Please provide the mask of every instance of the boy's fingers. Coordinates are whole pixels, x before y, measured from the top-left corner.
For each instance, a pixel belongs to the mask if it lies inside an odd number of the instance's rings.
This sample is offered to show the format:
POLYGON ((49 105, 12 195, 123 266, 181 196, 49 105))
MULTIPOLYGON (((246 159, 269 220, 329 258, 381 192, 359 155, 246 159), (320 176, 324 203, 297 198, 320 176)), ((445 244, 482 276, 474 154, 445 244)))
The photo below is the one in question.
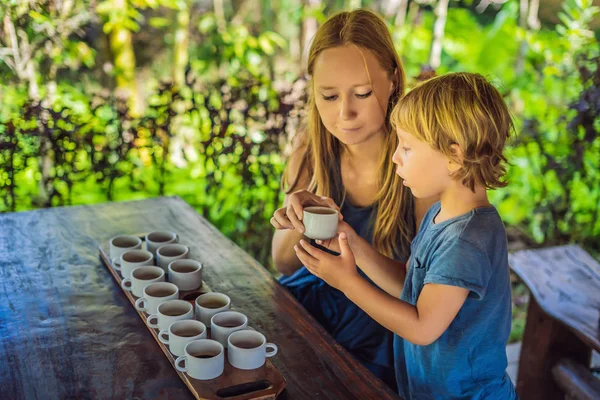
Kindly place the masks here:
POLYGON ((304 240, 300 240, 300 244, 304 250, 317 260, 319 260, 325 258, 326 253, 320 250, 313 246, 309 243, 304 240))
POLYGON ((350 247, 348 243, 347 236, 347 235, 343 232, 339 234, 339 242, 341 253, 342 256, 348 254, 352 254, 351 248, 350 247))
POLYGON ((307 252, 303 247, 299 245, 295 245, 294 248, 298 257, 302 259, 300 260, 303 261, 305 265, 305 267, 307 263, 314 264, 315 261, 317 261, 314 257, 307 252))

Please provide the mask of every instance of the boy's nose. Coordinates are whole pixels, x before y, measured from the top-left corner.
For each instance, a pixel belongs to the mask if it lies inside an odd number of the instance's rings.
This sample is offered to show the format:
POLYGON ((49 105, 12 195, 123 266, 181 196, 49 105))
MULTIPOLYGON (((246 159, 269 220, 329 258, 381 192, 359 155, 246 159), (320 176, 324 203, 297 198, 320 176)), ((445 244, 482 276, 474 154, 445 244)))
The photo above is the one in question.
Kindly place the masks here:
POLYGON ((400 147, 398 147, 394 153, 392 159, 392 161, 396 164, 400 166, 402 165, 402 162, 400 154, 400 147))

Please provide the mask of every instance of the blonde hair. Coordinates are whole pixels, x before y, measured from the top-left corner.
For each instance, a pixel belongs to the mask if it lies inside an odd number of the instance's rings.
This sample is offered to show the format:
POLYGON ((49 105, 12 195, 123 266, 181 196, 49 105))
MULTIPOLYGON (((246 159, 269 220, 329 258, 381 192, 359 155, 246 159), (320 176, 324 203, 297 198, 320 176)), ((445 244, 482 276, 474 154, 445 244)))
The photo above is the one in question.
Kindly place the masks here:
MULTIPOLYGON (((389 122, 390 113, 394 105, 404 93, 405 83, 405 76, 402 64, 394 48, 391 36, 384 22, 375 14, 366 10, 357 10, 350 12, 342 12, 328 19, 317 31, 310 48, 308 60, 308 75, 313 76, 315 61, 321 52, 328 49, 350 44, 357 46, 359 50, 370 50, 391 79, 396 75, 395 86, 385 110, 385 138, 380 163, 379 190, 375 200, 376 216, 373 228, 373 245, 380 252, 390 257, 408 255, 415 228, 413 196, 401 183, 399 176, 395 172, 392 157, 398 142, 389 122)), ((309 91, 309 109, 306 129, 299 147, 305 151, 296 176, 288 183, 288 170, 284 175, 282 182, 284 190, 288 193, 292 192, 296 187, 303 169, 307 167, 310 179, 308 190, 319 195, 330 197, 340 204, 345 200, 345 192, 339 193, 343 188, 339 161, 344 145, 325 128, 316 106, 314 92, 309 91)))
POLYGON ((395 107, 391 116, 391 122, 394 130, 401 129, 428 143, 431 147, 462 165, 452 176, 474 191, 476 185, 491 189, 503 187, 508 184, 500 179, 507 173, 505 165, 507 161, 503 153, 505 143, 514 131, 514 127, 510 112, 497 89, 481 75, 470 73, 453 73, 433 78, 418 85, 407 94, 395 107), (452 145, 458 145, 462 151, 462 158, 453 150, 452 145))

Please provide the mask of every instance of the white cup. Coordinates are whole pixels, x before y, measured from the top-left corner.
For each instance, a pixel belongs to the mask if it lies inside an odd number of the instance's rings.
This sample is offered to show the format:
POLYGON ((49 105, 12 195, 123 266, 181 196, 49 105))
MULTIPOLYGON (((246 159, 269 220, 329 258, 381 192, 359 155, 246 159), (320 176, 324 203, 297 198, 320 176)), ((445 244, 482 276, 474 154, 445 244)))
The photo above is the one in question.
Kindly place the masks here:
POLYGON ((211 319, 211 338, 218 341, 227 349, 228 343, 228 337, 234 332, 248 328, 248 318, 242 313, 235 311, 224 311, 214 315, 211 319))
POLYGON ((161 267, 165 272, 168 272, 168 265, 173 261, 180 259, 187 259, 189 255, 189 247, 184 245, 175 243, 163 245, 157 249, 156 254, 157 266, 161 267))
POLYGON ((180 259, 171 262, 168 266, 168 281, 173 283, 178 286, 180 290, 194 290, 200 288, 202 285, 202 271, 203 267, 201 263, 197 261, 189 259, 180 259))
POLYGON ((168 345, 169 345, 170 352, 176 356, 180 356, 184 355, 184 347, 190 342, 194 340, 207 338, 207 328, 202 322, 194 320, 181 320, 171 324, 167 330, 160 331, 158 337, 161 342, 168 345))
POLYGON ((145 236, 146 249, 152 253, 156 258, 156 252, 159 247, 166 244, 175 243, 179 243, 179 237, 177 233, 165 231, 157 231, 149 233, 145 236))
POLYGON ((231 305, 231 299, 225 294, 214 292, 206 293, 197 297, 195 301, 195 307, 196 319, 204 323, 207 327, 211 327, 211 318, 216 314, 230 309, 231 305))
POLYGON ((133 270, 131 274, 131 278, 126 278, 122 280, 121 287, 125 290, 132 292, 135 297, 143 297, 143 289, 148 285, 155 282, 165 282, 165 275, 164 270, 154 266, 142 266, 133 270))
POLYGON ((129 250, 142 249, 142 240, 138 237, 131 235, 120 235, 109 239, 110 247, 109 254, 113 267, 116 265, 120 267, 120 255, 129 250))
POLYGON ((200 339, 192 341, 185 346, 183 356, 179 356, 175 361, 175 366, 177 370, 188 374, 192 378, 200 380, 208 380, 213 379, 221 375, 224 369, 224 348, 220 343, 209 339, 200 339), (180 362, 185 362, 185 367, 180 366, 180 362))
POLYGON ((228 336, 228 359, 231 365, 237 368, 245 370, 252 370, 263 366, 267 357, 271 357, 277 354, 278 350, 277 346, 272 343, 268 343, 264 335, 254 330, 239 330, 228 336), (273 349, 267 352, 267 348, 273 349))
POLYGON ((323 240, 332 238, 336 235, 339 218, 337 210, 330 208, 313 206, 315 207, 307 207, 303 209, 303 218, 302 223, 304 224, 305 230, 304 235, 312 239, 318 239, 323 240))
POLYGON ((119 262, 120 266, 116 265, 115 264, 114 269, 120 272, 123 278, 131 278, 131 272, 135 269, 141 266, 149 266, 153 265, 153 261, 154 257, 150 252, 143 250, 129 250, 121 254, 119 262))
POLYGON ((157 314, 152 314, 147 318, 147 322, 150 327, 155 329, 159 329, 160 331, 167 330, 171 324, 178 321, 194 319, 194 308, 189 302, 182 300, 169 300, 160 304, 157 308, 157 314), (156 319, 156 323, 151 321, 156 319))
POLYGON ((149 314, 156 314, 158 306, 165 301, 179 298, 179 290, 177 286, 171 283, 163 282, 157 282, 147 285, 143 290, 143 296, 136 300, 135 304, 135 308, 140 311, 143 311, 149 314))

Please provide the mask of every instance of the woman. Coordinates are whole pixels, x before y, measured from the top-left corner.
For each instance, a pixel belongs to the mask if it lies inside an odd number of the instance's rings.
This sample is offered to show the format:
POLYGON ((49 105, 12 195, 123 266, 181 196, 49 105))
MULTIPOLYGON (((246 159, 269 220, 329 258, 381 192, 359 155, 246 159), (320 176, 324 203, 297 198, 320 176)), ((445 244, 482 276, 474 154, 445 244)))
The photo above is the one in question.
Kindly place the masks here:
POLYGON ((397 138, 389 124, 389 112, 405 90, 404 71, 385 23, 373 13, 365 10, 339 13, 327 20, 318 30, 310 48, 307 71, 311 77, 307 126, 294 148, 283 177, 285 195, 284 206, 275 212, 271 222, 277 230, 273 236, 272 251, 275 266, 284 276, 279 280, 335 339, 376 375, 395 389, 393 363, 392 334, 373 320, 338 291, 309 273, 296 256, 294 246, 303 238, 302 211, 304 206, 323 205, 338 209, 344 220, 362 237, 369 241, 382 254, 404 261, 409 257, 410 243, 416 231, 416 223, 435 199, 414 202, 410 192, 403 186, 395 173, 391 159, 397 145, 397 138))

